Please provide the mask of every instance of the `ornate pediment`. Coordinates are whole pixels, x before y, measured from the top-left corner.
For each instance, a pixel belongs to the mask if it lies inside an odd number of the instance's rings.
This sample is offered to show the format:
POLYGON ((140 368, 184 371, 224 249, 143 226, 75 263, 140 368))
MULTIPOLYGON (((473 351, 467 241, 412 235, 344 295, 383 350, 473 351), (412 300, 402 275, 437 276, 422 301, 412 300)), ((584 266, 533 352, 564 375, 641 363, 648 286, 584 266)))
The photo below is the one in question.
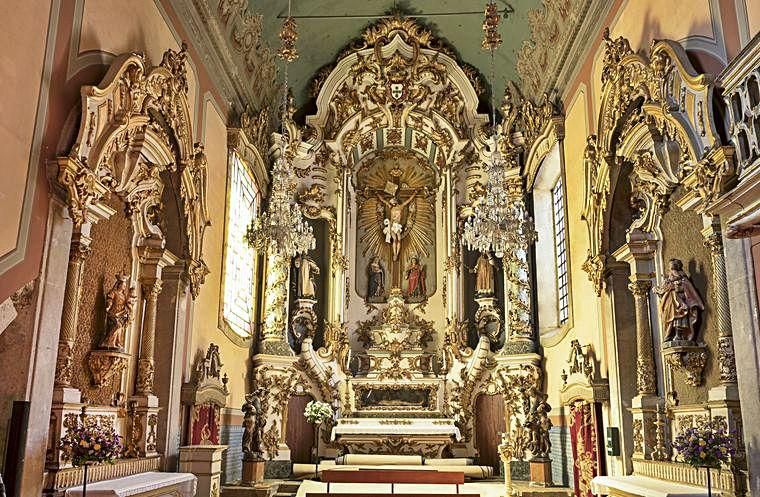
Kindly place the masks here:
POLYGON ((187 100, 188 85, 186 69, 187 47, 183 44, 179 51, 167 50, 158 66, 150 66, 143 55, 135 53, 124 54, 116 58, 103 81, 98 86, 83 86, 82 91, 82 111, 78 136, 67 156, 56 158, 56 181, 65 189, 69 210, 76 229, 115 214, 105 201, 111 195, 117 195, 126 205, 125 215, 132 217, 139 245, 154 244, 165 245, 165 234, 161 228, 162 209, 170 207, 162 205, 162 193, 166 187, 176 188, 185 229, 181 253, 176 255, 186 259, 186 277, 190 284, 192 293, 196 296, 208 270, 202 256, 204 233, 210 222, 206 201, 207 161, 202 144, 192 142, 191 120, 187 100), (177 181, 167 186, 162 178, 163 171, 175 176, 177 181))
POLYGON ((610 38, 609 30, 605 30, 603 37, 605 48, 602 71, 602 95, 597 128, 600 134, 588 136, 584 158, 586 201, 582 216, 589 229, 589 256, 584 266, 599 295, 603 288, 604 264, 607 249, 609 209, 608 202, 623 160, 634 165, 630 178, 633 191, 631 200, 639 215, 630 228, 650 232, 655 229, 664 210, 668 208, 670 194, 680 184, 697 196, 710 196, 723 188, 724 181, 733 171, 732 154, 721 143, 712 114, 714 83, 712 76, 697 73, 680 44, 667 40, 653 41, 647 56, 635 54, 626 38, 610 38))
POLYGON ((563 384, 560 390, 560 400, 563 405, 569 405, 579 400, 592 403, 609 401, 610 397, 608 380, 598 377, 593 351, 591 345, 581 346, 578 340, 573 339, 571 343, 571 351, 567 363, 567 369, 563 369, 562 376, 563 384))
POLYGON ((212 343, 208 348, 206 354, 197 360, 192 380, 187 383, 183 384, 181 393, 183 402, 192 405, 212 404, 222 407, 226 407, 229 392, 227 386, 228 378, 226 372, 223 376, 221 372, 222 365, 218 346, 212 343))

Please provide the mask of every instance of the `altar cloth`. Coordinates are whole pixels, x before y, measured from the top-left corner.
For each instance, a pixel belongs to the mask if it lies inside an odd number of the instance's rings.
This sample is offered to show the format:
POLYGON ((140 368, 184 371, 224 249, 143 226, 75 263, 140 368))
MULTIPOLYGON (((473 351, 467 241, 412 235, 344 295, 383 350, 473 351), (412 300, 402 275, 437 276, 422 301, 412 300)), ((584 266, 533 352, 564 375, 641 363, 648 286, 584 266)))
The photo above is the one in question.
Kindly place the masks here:
POLYGON ((334 442, 337 437, 344 435, 422 435, 453 436, 456 441, 462 440, 460 430, 454 424, 453 420, 435 418, 431 419, 423 418, 394 418, 390 419, 380 418, 343 418, 332 430, 331 438, 334 442))
MULTIPOLYGON (((658 479, 633 475, 627 476, 596 476, 591 483, 593 494, 616 495, 624 494, 651 497, 704 497, 708 495, 707 489, 658 479)), ((712 490, 712 496, 717 497, 721 495, 720 490, 712 490)))
MULTIPOLYGON (((177 495, 184 497, 194 497, 196 490, 197 480, 196 476, 190 473, 180 473, 146 472, 120 478, 91 483, 87 485, 87 497, 129 497, 151 492, 151 497, 173 497, 177 495), (166 493, 162 494, 160 490, 166 488, 166 493)), ((82 497, 82 486, 68 488, 65 493, 66 497, 82 497)))

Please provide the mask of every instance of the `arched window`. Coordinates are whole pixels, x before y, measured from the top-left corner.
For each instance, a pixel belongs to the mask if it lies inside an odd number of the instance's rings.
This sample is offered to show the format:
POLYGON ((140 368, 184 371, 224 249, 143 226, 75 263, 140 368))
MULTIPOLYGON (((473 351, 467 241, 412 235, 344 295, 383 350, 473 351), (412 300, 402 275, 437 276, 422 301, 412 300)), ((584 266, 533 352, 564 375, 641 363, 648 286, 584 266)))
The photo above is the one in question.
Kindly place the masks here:
POLYGON ((537 173, 533 186, 534 217, 538 234, 538 240, 536 244, 536 284, 539 334, 543 339, 562 335, 571 325, 571 310, 569 278, 569 262, 567 244, 566 207, 560 148, 561 144, 556 144, 544 159, 537 173))
POLYGON ((252 335, 254 328, 256 253, 248 243, 245 237, 248 226, 258 212, 260 201, 260 194, 250 170, 235 152, 231 152, 228 181, 226 232, 223 283, 223 301, 222 318, 225 329, 242 338, 248 338, 252 335))

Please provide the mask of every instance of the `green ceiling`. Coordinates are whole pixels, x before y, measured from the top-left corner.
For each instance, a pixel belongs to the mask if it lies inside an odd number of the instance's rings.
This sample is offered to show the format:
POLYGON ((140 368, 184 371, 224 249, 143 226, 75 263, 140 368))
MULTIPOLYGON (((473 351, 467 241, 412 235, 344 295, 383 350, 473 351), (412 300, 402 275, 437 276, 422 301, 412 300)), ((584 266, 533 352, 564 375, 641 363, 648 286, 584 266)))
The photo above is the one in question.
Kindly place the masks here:
MULTIPOLYGON (((312 77, 319 68, 334 61, 338 53, 353 39, 359 37, 365 27, 375 21, 355 17, 381 15, 392 12, 395 4, 402 12, 422 16, 418 20, 433 30, 434 34, 448 43, 457 51, 461 60, 476 67, 486 79, 490 76, 490 56, 480 48, 485 0, 375 0, 292 0, 292 15, 297 16, 347 16, 343 18, 318 19, 314 18, 297 19, 300 35, 297 46, 300 56, 289 68, 289 80, 299 105, 308 100, 308 86, 312 77), (476 12, 474 15, 424 16, 433 13, 476 12)), ((504 43, 496 54, 496 94, 501 96, 506 79, 518 80, 515 69, 516 57, 522 42, 528 38, 530 33, 527 17, 528 10, 540 7, 540 0, 497 0, 500 10, 509 6, 513 11, 506 20, 502 20, 501 31, 504 43)), ((263 15, 264 37, 272 47, 279 47, 278 31, 282 21, 278 16, 287 15, 287 0, 248 0, 252 10, 263 15)))

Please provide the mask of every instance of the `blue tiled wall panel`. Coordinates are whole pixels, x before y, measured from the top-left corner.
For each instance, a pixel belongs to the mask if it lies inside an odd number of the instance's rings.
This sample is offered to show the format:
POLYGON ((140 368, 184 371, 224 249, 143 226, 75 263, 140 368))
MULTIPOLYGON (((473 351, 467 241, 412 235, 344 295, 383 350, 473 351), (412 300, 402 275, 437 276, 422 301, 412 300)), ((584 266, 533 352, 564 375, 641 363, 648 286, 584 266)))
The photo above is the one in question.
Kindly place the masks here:
POLYGON ((221 479, 224 484, 229 484, 240 480, 242 476, 242 440, 243 430, 242 426, 228 425, 222 425, 220 431, 220 440, 221 444, 228 445, 228 449, 224 453, 222 461, 222 472, 221 479))
POLYGON ((552 446, 551 450, 552 468, 552 477, 555 484, 573 488, 573 462, 571 440, 569 428, 560 426, 561 427, 553 427, 550 431, 550 439, 552 446))

